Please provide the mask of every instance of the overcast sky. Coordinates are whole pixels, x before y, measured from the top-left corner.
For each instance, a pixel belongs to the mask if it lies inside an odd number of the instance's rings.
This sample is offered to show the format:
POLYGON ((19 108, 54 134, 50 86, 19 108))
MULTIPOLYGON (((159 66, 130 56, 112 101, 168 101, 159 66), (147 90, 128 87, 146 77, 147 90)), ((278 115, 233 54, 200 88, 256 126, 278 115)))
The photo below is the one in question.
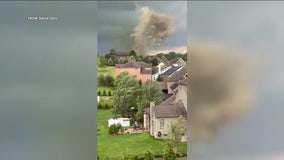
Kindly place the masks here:
POLYGON ((135 8, 140 7, 147 6, 153 9, 157 12, 164 13, 174 16, 176 19, 176 32, 162 43, 159 48, 154 48, 158 50, 163 49, 168 49, 186 46, 187 42, 186 36, 187 30, 187 1, 164 1, 166 2, 159 1, 155 2, 131 1, 118 2, 110 1, 98 1, 98 22, 99 26, 98 33, 98 53, 101 54, 107 53, 111 48, 115 48, 118 51, 125 51, 127 52, 131 50, 133 46, 133 40, 129 36, 133 31, 138 22, 138 15, 135 8))

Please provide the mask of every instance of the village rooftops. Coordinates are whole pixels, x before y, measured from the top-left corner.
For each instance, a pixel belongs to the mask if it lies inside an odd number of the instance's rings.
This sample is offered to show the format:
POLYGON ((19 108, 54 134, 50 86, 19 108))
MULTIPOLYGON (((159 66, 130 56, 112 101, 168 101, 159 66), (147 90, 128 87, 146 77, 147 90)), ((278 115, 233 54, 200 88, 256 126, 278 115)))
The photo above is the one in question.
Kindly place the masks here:
POLYGON ((153 107, 153 113, 154 113, 156 118, 175 117, 183 116, 187 116, 187 113, 185 109, 184 105, 181 100, 176 103, 172 104, 167 104, 157 105, 153 107))
MULTIPOLYGON (((115 67, 118 68, 152 68, 152 64, 150 64, 143 62, 129 62, 125 64, 116 64, 115 67)), ((151 72, 152 74, 152 71, 151 72)))
POLYGON ((177 70, 181 68, 181 66, 172 66, 172 67, 162 74, 160 75, 164 76, 168 76, 172 74, 177 71, 177 70))
POLYGON ((187 67, 185 67, 187 66, 183 67, 178 71, 171 75, 167 81, 170 82, 177 82, 184 79, 186 74, 187 74, 188 70, 187 72, 187 67))
POLYGON ((116 56, 129 56, 129 53, 125 52, 117 52, 116 54, 115 52, 116 56))

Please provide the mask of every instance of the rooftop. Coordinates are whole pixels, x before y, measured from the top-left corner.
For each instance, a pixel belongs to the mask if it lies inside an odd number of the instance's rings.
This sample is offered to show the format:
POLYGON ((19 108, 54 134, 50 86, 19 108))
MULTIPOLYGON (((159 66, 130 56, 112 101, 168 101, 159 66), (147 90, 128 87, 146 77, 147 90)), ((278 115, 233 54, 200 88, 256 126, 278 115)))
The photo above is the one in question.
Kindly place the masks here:
POLYGON ((168 80, 170 82, 177 82, 184 79, 186 74, 189 73, 187 71, 187 67, 185 67, 187 66, 183 67, 178 71, 171 75, 168 80))
POLYGON ((125 64, 116 64, 115 67, 118 68, 152 68, 152 64, 144 63, 146 62, 142 62, 138 61, 140 62, 129 62, 125 64))
POLYGON ((183 101, 178 101, 177 103, 171 104, 166 104, 158 105, 153 107, 153 111, 156 117, 159 118, 176 117, 183 116, 187 116, 187 112, 186 111, 183 103, 181 102, 183 101))
POLYGON ((116 54, 115 52, 116 56, 129 56, 129 53, 125 52, 117 52, 116 54))
POLYGON ((181 68, 181 66, 173 66, 165 72, 160 75, 164 76, 168 76, 172 74, 177 71, 177 70, 181 68))

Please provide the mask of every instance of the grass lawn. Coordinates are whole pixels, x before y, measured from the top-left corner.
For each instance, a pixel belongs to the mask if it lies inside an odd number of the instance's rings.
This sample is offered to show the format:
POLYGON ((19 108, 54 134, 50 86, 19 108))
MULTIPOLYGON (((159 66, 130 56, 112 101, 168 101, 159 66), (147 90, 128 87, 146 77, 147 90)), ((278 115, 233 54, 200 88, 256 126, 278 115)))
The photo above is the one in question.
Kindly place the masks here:
MULTIPOLYGON (((152 152, 154 154, 163 154, 164 147, 165 141, 161 140, 155 139, 148 133, 136 134, 128 134, 117 136, 112 136, 108 135, 108 126, 107 128, 108 119, 112 117, 111 110, 98 110, 98 114, 97 121, 99 130, 100 128, 100 132, 98 135, 98 154, 101 160, 107 157, 108 157, 115 160, 120 158, 121 156, 126 155, 144 155, 144 153, 148 150, 152 152)), ((182 143, 177 151, 181 152, 186 153, 187 148, 186 147, 186 143, 182 143)))
POLYGON ((100 103, 102 104, 106 104, 107 102, 107 104, 112 106, 113 105, 113 101, 112 98, 111 100, 112 96, 100 96, 100 103))
POLYGON ((103 74, 106 75, 110 75, 114 76, 114 70, 115 70, 114 66, 106 66, 102 68, 100 67, 98 67, 97 75, 103 74))

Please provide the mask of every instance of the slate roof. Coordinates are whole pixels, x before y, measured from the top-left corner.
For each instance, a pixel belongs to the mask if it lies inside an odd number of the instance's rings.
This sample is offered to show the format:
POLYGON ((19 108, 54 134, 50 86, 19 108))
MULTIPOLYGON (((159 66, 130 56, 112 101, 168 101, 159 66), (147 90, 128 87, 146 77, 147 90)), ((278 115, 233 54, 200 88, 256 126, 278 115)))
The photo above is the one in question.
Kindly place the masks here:
POLYGON ((186 111, 183 103, 181 102, 183 101, 178 101, 178 102, 173 104, 169 104, 157 105, 153 107, 153 111, 155 115, 156 118, 167 118, 172 117, 187 116, 187 112, 186 111))
POLYGON ((155 74, 159 72, 159 68, 157 67, 153 67, 152 70, 152 74, 155 74))
POLYGON ((170 87, 173 92, 178 86, 178 83, 175 83, 170 87))
POLYGON ((184 79, 185 75, 188 73, 187 68, 187 66, 182 67, 181 69, 170 76, 167 81, 170 82, 177 82, 184 79))
POLYGON ((181 66, 172 66, 172 67, 162 74, 160 75, 164 76, 168 76, 172 74, 177 71, 177 70, 181 68, 181 66))
POLYGON ((152 74, 152 69, 149 69, 141 68, 141 74, 152 74))

